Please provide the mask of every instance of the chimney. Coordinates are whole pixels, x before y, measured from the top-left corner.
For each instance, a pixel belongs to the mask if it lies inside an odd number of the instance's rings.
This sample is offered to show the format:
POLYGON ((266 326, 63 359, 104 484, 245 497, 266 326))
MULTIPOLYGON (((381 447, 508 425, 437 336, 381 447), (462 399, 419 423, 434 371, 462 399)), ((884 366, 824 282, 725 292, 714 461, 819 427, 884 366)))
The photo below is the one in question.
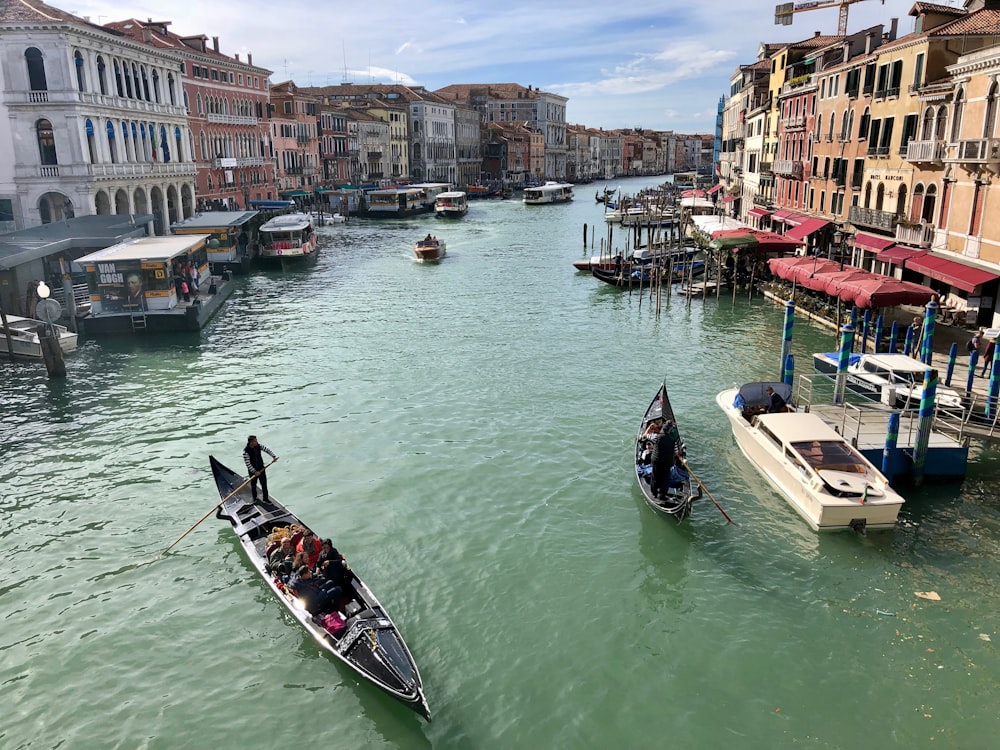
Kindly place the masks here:
POLYGON ((219 38, 218 36, 214 36, 212 37, 213 43, 213 48, 216 53, 219 53, 219 38))
POLYGON ((253 65, 252 53, 247 52, 247 61, 248 65, 253 65))
POLYGON ((819 31, 815 31, 814 34, 814 39, 815 37, 819 37, 821 36, 821 32, 819 31))
POLYGON ((152 29, 144 25, 142 28, 142 38, 145 43, 151 43, 153 34, 152 29))
POLYGON ((888 41, 894 41, 897 36, 898 22, 898 18, 890 18, 890 28, 888 34, 888 41))
POLYGON ((871 53, 873 49, 873 44, 872 46, 873 38, 873 32, 867 32, 865 38, 865 53, 866 55, 871 53))
POLYGON ((238 63, 240 60, 240 53, 235 53, 234 56, 235 59, 238 63))

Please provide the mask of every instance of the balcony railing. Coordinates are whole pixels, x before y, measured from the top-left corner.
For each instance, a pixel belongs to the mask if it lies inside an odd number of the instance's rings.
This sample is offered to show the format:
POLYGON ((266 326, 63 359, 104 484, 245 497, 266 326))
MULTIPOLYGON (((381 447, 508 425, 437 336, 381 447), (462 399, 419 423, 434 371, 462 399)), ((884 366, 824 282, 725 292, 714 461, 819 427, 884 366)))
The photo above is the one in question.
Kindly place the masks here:
POLYGON ((798 160, 786 160, 775 160, 773 163, 773 172, 779 175, 792 177, 796 179, 800 179, 803 171, 802 162, 798 160))
POLYGON ((250 116, 244 116, 215 113, 206 113, 206 119, 208 122, 225 124, 242 125, 257 125, 259 121, 256 117, 250 116))
POLYGON ((924 141, 910 141, 907 145, 906 159, 911 162, 918 163, 929 163, 942 162, 945 154, 945 142, 940 140, 926 140, 924 141))
POLYGON ((930 247, 934 239, 935 229, 934 225, 922 223, 920 225, 912 226, 907 226, 903 224, 896 225, 895 242, 916 247, 930 247))
POLYGON ((764 175, 772 173, 773 169, 773 162, 763 161, 760 164, 760 174, 764 175))
POLYGON ((955 155, 955 160, 964 163, 993 163, 1000 162, 1000 138, 985 138, 983 139, 961 140, 949 145, 949 151, 955 155))
POLYGON ((801 128, 805 126, 805 116, 801 115, 797 116, 785 117, 782 122, 786 130, 801 128))
POLYGON ((367 160, 381 160, 383 156, 383 151, 367 151, 367 160))
POLYGON ((848 218, 851 223, 857 226, 873 228, 881 230, 888 233, 892 233, 899 219, 896 214, 875 209, 864 208, 859 206, 850 206, 848 218))

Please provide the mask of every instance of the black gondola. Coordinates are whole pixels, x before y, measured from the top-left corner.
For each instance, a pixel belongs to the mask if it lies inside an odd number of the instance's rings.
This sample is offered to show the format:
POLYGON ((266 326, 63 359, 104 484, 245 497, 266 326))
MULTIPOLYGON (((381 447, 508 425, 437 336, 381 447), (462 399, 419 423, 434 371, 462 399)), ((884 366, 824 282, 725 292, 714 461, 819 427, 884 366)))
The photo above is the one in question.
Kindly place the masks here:
MULTIPOLYGON (((623 266, 621 270, 605 269, 593 266, 591 268, 592 275, 599 280, 616 287, 625 289, 649 286, 652 277, 648 263, 641 266, 623 266)), ((673 283, 683 282, 690 275, 695 277, 700 276, 705 272, 706 261, 702 260, 692 260, 673 263, 673 283)))
POLYGON ((651 432, 658 434, 665 423, 671 423, 675 431, 673 435, 677 455, 683 460, 686 456, 686 446, 676 430, 676 421, 664 382, 660 387, 644 415, 637 434, 635 449, 635 470, 637 482, 648 505, 657 512, 672 517, 679 523, 690 515, 693 501, 701 496, 700 484, 694 483, 689 473, 679 484, 662 481, 658 492, 654 493, 652 483, 651 432))
POLYGON ((337 658, 358 674, 429 720, 430 716, 417 667, 395 624, 374 595, 352 569, 342 587, 342 595, 337 606, 344 619, 328 631, 329 619, 309 613, 301 601, 286 590, 280 579, 269 571, 266 556, 269 535, 293 524, 306 528, 302 522, 272 497, 253 502, 246 478, 229 469, 210 455, 212 471, 222 501, 215 515, 220 519, 229 521, 251 564, 277 598, 323 649, 337 658))

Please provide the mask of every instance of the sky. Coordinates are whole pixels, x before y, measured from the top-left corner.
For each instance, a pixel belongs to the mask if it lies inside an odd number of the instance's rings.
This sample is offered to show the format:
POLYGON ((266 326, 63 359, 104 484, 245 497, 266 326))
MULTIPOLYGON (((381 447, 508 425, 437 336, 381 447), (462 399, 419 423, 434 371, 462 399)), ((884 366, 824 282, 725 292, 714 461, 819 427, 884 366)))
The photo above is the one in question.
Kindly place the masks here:
MULTIPOLYGON (((220 37, 220 51, 228 55, 253 53, 254 64, 272 70, 271 83, 291 80, 301 87, 344 83, 399 83, 434 90, 454 83, 517 83, 568 97, 567 122, 598 128, 643 128, 690 133, 714 133, 719 97, 728 95, 729 81, 739 65, 754 62, 760 42, 795 42, 818 32, 836 34, 839 0, 818 0, 831 6, 794 14, 792 26, 774 26, 775 0, 652 0, 622 3, 591 0, 466 0, 441 0, 360 2, 303 0, 218 0, 207 2, 165 0, 48 0, 51 5, 101 24, 130 18, 172 21, 171 30, 184 36, 201 34, 220 37)), ((912 0, 853 0, 849 8, 849 33, 898 17, 900 35, 913 31, 912 0)), ((962 5, 962 0, 936 0, 938 4, 962 5)))

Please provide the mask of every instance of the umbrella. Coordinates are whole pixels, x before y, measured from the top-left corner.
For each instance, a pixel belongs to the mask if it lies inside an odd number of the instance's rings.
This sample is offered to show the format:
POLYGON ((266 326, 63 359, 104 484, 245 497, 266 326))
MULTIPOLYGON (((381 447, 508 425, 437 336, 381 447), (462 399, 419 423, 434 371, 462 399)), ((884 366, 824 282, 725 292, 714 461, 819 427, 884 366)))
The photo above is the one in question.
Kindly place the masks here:
POLYGON ((928 287, 875 274, 872 278, 859 280, 845 283, 845 288, 853 289, 855 293, 854 304, 861 309, 892 307, 904 304, 922 305, 937 297, 935 291, 928 287))
POLYGON ((826 259, 813 257, 806 259, 810 262, 797 264, 791 271, 791 280, 801 284, 805 285, 806 280, 818 274, 834 272, 840 270, 840 263, 826 259))
POLYGON ((841 271, 823 275, 826 285, 823 291, 832 296, 838 296, 846 302, 852 303, 858 291, 846 285, 853 281, 860 281, 872 278, 875 274, 853 267, 846 267, 841 271))
MULTIPOLYGON (((709 243, 709 247, 715 250, 738 250, 742 248, 752 248, 756 247, 758 243, 756 238, 750 235, 745 234, 732 236, 715 238, 709 243)), ((719 233, 713 233, 714 236, 719 233)))

